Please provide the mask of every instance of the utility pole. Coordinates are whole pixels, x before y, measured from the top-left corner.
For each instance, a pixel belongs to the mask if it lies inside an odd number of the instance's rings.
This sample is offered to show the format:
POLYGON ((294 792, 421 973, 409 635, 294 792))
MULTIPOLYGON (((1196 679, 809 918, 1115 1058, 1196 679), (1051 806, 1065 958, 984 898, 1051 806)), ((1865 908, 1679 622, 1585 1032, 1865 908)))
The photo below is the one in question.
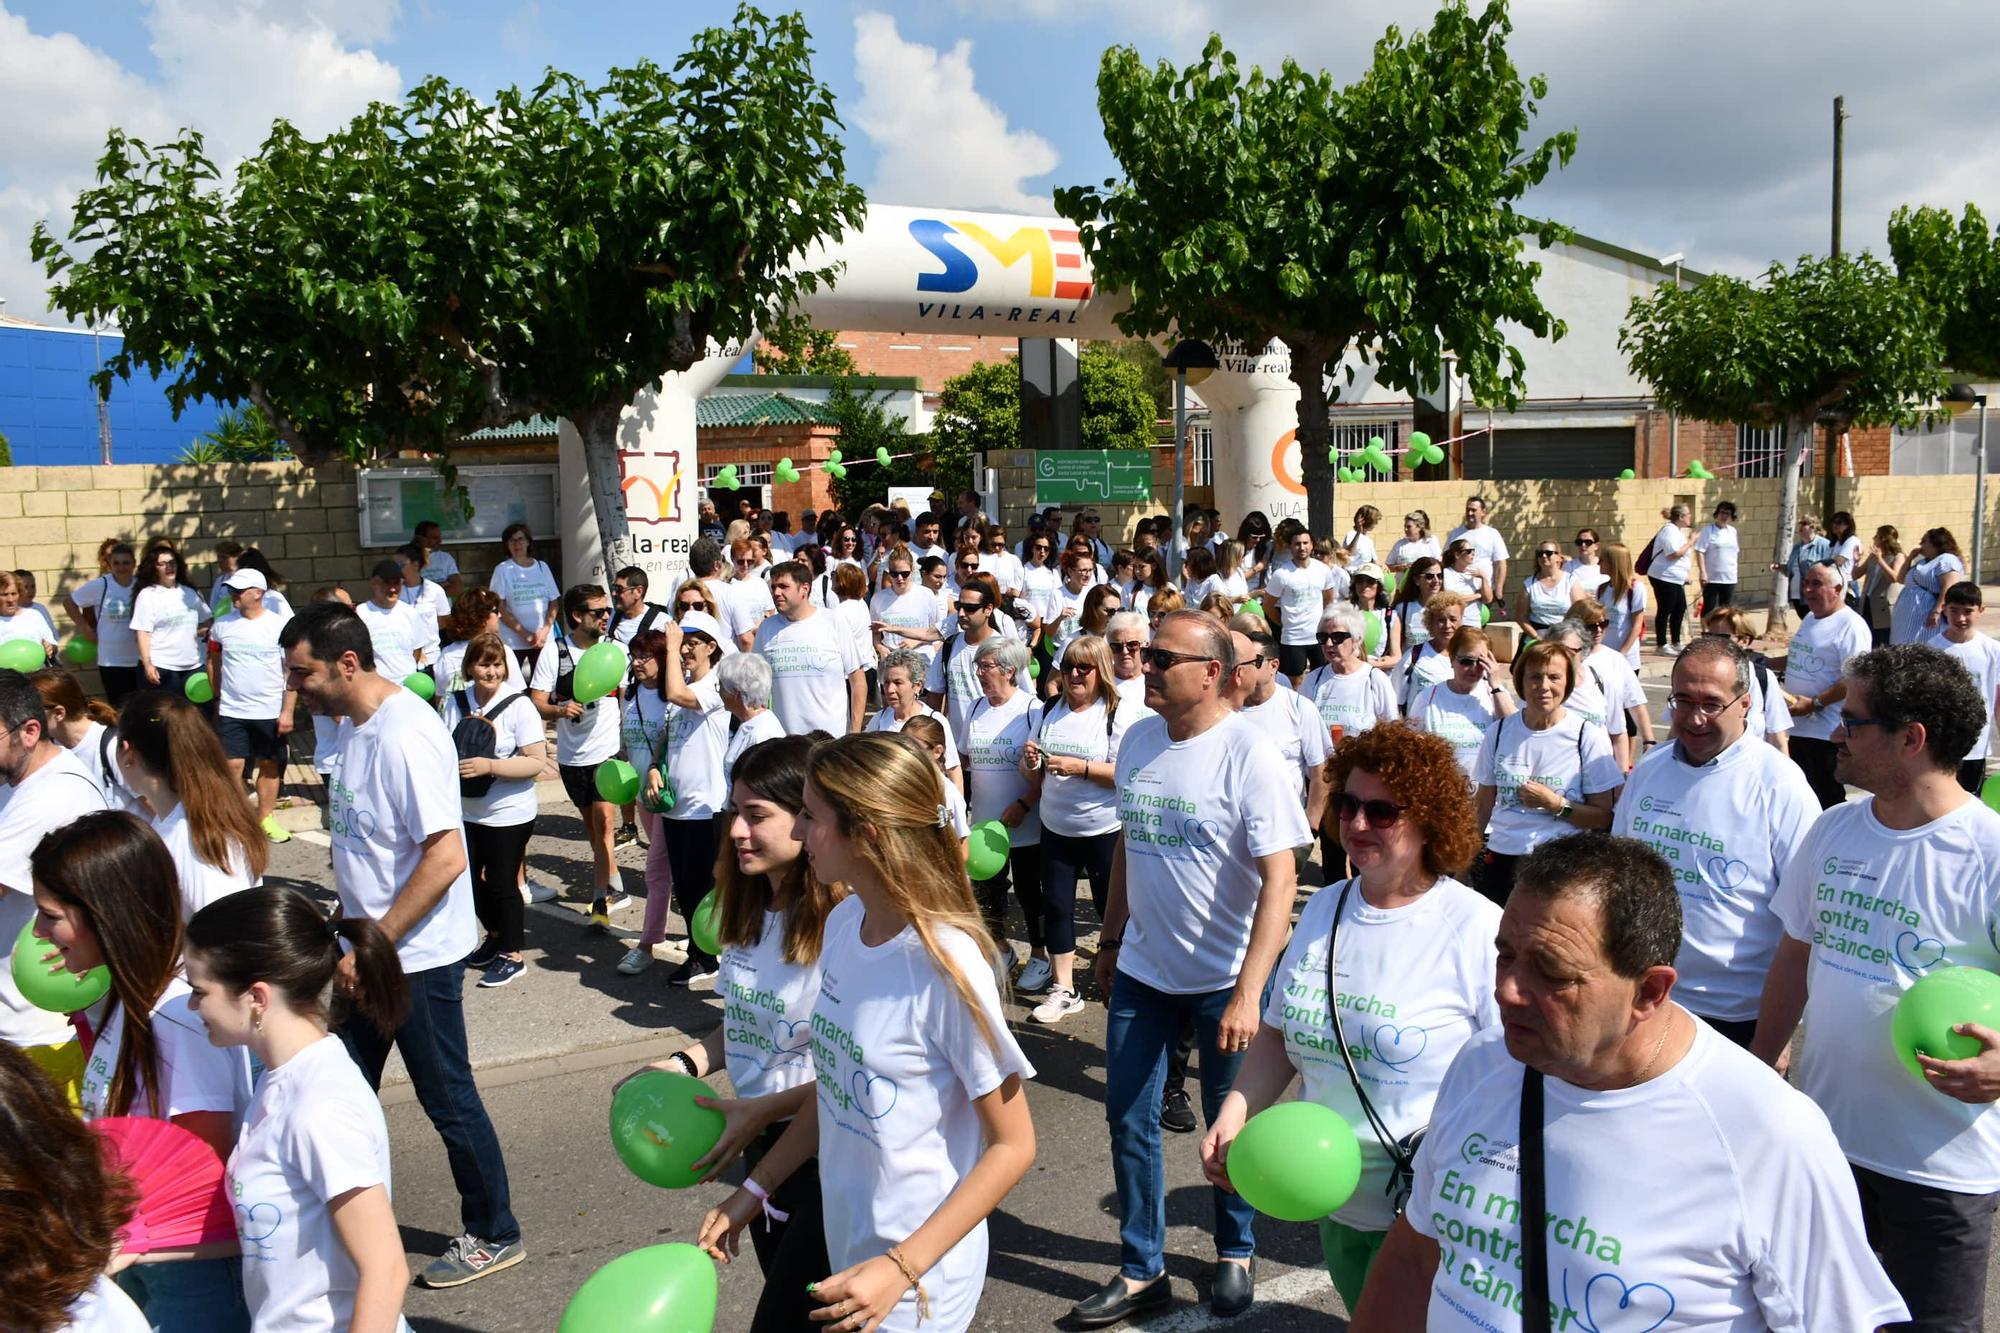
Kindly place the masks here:
MULTIPOLYGON (((1843 95, 1835 97, 1833 104, 1833 145, 1830 256, 1837 261, 1842 258, 1842 228, 1843 196, 1845 100, 1843 95)), ((1836 479, 1838 468, 1838 453, 1830 440, 1826 447, 1817 451, 1824 455, 1824 474, 1821 522, 1823 529, 1837 508, 1836 479)))

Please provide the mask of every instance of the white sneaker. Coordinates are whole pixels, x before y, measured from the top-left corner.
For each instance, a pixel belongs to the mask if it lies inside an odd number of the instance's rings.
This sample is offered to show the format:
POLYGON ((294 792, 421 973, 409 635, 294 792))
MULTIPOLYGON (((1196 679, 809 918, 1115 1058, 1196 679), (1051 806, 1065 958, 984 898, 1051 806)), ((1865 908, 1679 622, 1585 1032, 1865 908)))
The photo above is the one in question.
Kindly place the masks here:
POLYGON ((1058 987, 1050 991, 1046 1000, 1031 1011, 1031 1017, 1039 1023, 1052 1025, 1064 1018, 1085 1008, 1085 1004, 1073 990, 1058 987))
POLYGON ((605 897, 606 912, 615 912, 630 906, 633 900, 629 895, 616 891, 609 891, 605 897))
POLYGON ((1049 988, 1053 976, 1052 967, 1047 959, 1031 957, 1021 972, 1015 984, 1015 989, 1022 994, 1038 994, 1049 988))
POLYGON ((642 946, 634 946, 628 950, 616 967, 617 972, 626 975, 635 975, 643 971, 655 961, 649 948, 642 946))
POLYGON ((523 883, 521 893, 523 902, 529 904, 537 904, 555 901, 560 895, 560 890, 555 886, 542 882, 528 880, 523 883))

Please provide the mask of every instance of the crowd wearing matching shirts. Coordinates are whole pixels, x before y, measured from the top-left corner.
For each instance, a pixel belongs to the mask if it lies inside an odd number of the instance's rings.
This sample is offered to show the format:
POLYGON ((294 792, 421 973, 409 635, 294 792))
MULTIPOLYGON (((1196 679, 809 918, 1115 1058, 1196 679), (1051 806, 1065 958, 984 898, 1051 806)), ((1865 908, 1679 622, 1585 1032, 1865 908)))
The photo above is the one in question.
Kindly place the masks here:
MULTIPOLYGON (((418 1280, 457 1287, 526 1261, 500 1142, 473 1083, 461 988, 535 984, 524 905, 558 896, 525 873, 540 778, 554 775, 582 819, 593 865, 583 915, 608 932, 630 906, 615 849, 644 843, 644 925, 616 968, 718 998, 723 1023, 650 1068, 729 1077, 743 1121, 734 1191, 707 1213, 697 1243, 727 1264, 748 1234, 763 1281, 752 1330, 978 1328, 990 1214, 1027 1175, 1035 1144, 1009 1004, 1052 1026, 1101 1004, 1117 1269, 1068 1313, 1073 1327, 1110 1327, 1171 1303, 1164 1175, 1173 1134, 1197 1132, 1214 1247, 1204 1297, 1223 1319, 1256 1305, 1259 1218, 1228 1168, 1244 1126, 1292 1093, 1345 1119, 1361 1151, 1360 1184, 1316 1225, 1327 1271, 1357 1330, 1979 1328, 2000 1172, 2000 1032, 1966 1027, 1970 1056, 1903 1061, 1888 1036, 1896 1003, 1919 979, 1951 966, 2000 972, 2000 816, 1979 799, 2000 691, 2000 646, 1976 627, 1983 600, 1949 530, 1860 542, 1851 516, 1802 520, 1788 576, 1798 625, 1776 657, 1735 603, 1743 556, 1732 504, 1700 526, 1678 505, 1642 548, 1588 528, 1515 555, 1476 495, 1445 537, 1417 510, 1394 540, 1367 506, 1338 541, 1251 513, 1231 535, 1208 510, 1109 535, 1097 510, 1035 513, 1018 542, 965 494, 950 513, 800 516, 705 511, 685 579, 656 590, 640 567, 565 590, 517 523, 483 586, 470 586, 432 523, 372 569, 365 601, 329 586, 295 607, 262 556, 224 543, 205 599, 171 543, 105 543, 102 572, 61 599, 104 684, 95 700, 63 666, 0 680, 0 938, 58 972, 107 967, 120 984, 70 1021, 37 1007, 0 968, 0 1151, 67 1164, 63 1200, 110 1238, 126 1218, 71 1126, 162 1120, 215 1149, 236 1203, 226 1241, 136 1257, 95 1241, 50 1255, 38 1303, 0 1324, 45 1330, 397 1329, 406 1281, 377 1086, 398 1051, 450 1160, 464 1228, 418 1280), (262 881, 291 734, 312 726, 339 913, 262 881), (630 670, 609 694, 577 699, 577 662, 602 641, 622 646, 630 670), (712 893, 719 945, 668 938, 712 893), (632 802, 602 779, 622 759, 639 778, 632 802)), ((25 575, 0 573, 0 640, 33 639, 55 663, 63 639, 25 575)))

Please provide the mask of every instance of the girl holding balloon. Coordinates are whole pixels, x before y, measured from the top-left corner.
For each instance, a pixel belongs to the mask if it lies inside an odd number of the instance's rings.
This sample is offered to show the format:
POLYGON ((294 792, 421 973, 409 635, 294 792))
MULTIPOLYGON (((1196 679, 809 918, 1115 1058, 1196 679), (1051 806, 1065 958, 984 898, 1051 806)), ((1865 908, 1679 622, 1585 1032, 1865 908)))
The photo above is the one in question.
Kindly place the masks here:
POLYGON ((935 768, 900 736, 860 732, 816 746, 795 828, 814 876, 853 892, 828 915, 811 1027, 817 1115, 800 1115, 751 1172, 747 1184, 703 1220, 699 1243, 725 1263, 768 1195, 827 1143, 819 1164, 831 1274, 810 1285, 818 1327, 836 1332, 961 1333, 973 1322, 987 1267, 986 1218, 1033 1164, 1036 1140, 1022 1082, 1034 1071, 1007 1030, 993 967, 999 950, 989 935, 953 844, 935 768))
MULTIPOLYGON (((187 1130, 225 1159, 234 1143, 236 1114, 249 1100, 249 1067, 245 1056, 211 1046, 188 1004, 189 986, 180 974, 183 917, 173 861, 158 836, 138 817, 122 811, 98 811, 46 835, 31 856, 36 938, 53 947, 59 967, 79 976, 103 966, 110 976, 110 993, 75 1018, 87 1053, 81 1093, 84 1118, 133 1117, 167 1120, 187 1130)), ((140 1255, 117 1279, 160 1333, 242 1333, 249 1328, 235 1237, 185 1250, 140 1255)))
POLYGON ((328 1034, 328 996, 345 948, 352 948, 354 1018, 393 1032, 408 1003, 396 950, 373 920, 356 915, 329 923, 310 899, 292 889, 265 888, 219 900, 199 912, 187 927, 186 964, 193 1010, 217 1049, 247 1048, 266 1068, 226 1167, 240 1232, 244 1290, 256 1327, 390 1333, 398 1329, 409 1272, 390 1198, 390 1142, 379 1100, 339 1039, 328 1034))

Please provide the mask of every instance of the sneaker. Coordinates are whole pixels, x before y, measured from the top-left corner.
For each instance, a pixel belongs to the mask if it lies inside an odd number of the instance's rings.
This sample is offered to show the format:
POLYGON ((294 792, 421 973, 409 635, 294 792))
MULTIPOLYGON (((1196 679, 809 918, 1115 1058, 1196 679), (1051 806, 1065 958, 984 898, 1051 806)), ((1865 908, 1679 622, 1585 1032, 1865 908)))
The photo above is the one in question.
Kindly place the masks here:
POLYGON ((495 959, 480 978, 477 985, 484 988, 496 988, 507 984, 520 975, 526 969, 523 960, 502 956, 495 959))
POLYGON ((713 989, 716 969, 713 965, 704 967, 698 965, 691 959, 680 964, 668 977, 668 986, 692 989, 713 989), (697 983, 705 980, 707 984, 698 986, 697 983))
POLYGON ((610 891, 606 895, 604 900, 607 912, 617 912, 630 906, 634 900, 628 895, 618 891, 610 891))
POLYGON ((624 824, 619 828, 614 836, 614 847, 622 847, 632 845, 638 841, 638 832, 636 826, 631 824, 624 824))
POLYGON ((417 1280, 425 1287, 440 1289, 461 1286, 522 1262, 527 1255, 520 1240, 499 1245, 467 1234, 452 1241, 446 1252, 423 1269, 417 1280))
POLYGON ((1057 987, 1050 991, 1046 1000, 1031 1011, 1031 1017, 1039 1023, 1051 1025, 1058 1023, 1062 1019, 1083 1009, 1086 1005, 1073 990, 1057 987))
POLYGON ((483 970, 489 967, 502 952, 495 938, 488 935, 475 950, 463 960, 463 966, 469 969, 483 970))
POLYGON ((691 993, 714 993, 719 983, 719 969, 712 967, 697 971, 687 980, 686 987, 691 993))
POLYGON ((558 887, 544 882, 539 882, 529 879, 524 882, 522 889, 523 902, 529 904, 539 904, 554 901, 560 897, 561 891, 558 887))
POLYGON ((1192 1133, 1198 1126, 1187 1092, 1183 1089, 1173 1089, 1165 1094, 1160 1114, 1160 1125, 1166 1130, 1177 1133, 1192 1133))
POLYGON ((260 827, 269 841, 275 844, 285 843, 291 840, 292 834, 277 822, 274 815, 264 817, 260 823, 260 827))
POLYGON ((631 947, 616 966, 616 972, 625 975, 636 975, 643 971, 655 961, 650 948, 643 946, 631 947))
POLYGON ((1051 965, 1047 959, 1031 957, 1025 965, 1015 983, 1015 989, 1022 994, 1040 994, 1048 989, 1052 981, 1053 974, 1051 965))
POLYGON ((592 900, 587 913, 589 922, 592 928, 608 932, 611 928, 608 904, 605 899, 600 897, 592 900))

